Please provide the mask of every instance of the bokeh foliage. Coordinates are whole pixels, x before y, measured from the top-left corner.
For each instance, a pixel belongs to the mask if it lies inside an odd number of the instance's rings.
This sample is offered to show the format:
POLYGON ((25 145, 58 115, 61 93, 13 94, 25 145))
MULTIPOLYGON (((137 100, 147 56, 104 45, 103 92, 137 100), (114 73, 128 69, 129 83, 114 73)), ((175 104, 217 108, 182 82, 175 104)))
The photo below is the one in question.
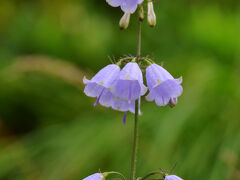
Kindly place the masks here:
MULTIPOLYGON (((122 13, 119 8, 111 8, 102 0, 83 1, 79 0, 0 0, 0 179, 7 180, 59 180, 80 179, 99 170, 105 171, 114 170, 129 175, 131 151, 133 116, 129 113, 126 126, 122 124, 122 113, 101 107, 93 108, 94 99, 87 98, 83 93, 82 79, 84 74, 89 77, 110 62, 107 56, 118 58, 125 54, 135 54, 136 48, 136 16, 132 16, 130 28, 126 31, 120 31, 117 25, 122 13)), ((177 162, 174 172, 185 179, 230 180, 240 180, 240 62, 240 1, 234 0, 209 0, 197 1, 177 0, 173 1, 161 0, 155 6, 158 21, 156 28, 152 29, 144 21, 143 30, 143 55, 150 55, 159 63, 163 62, 165 67, 176 77, 183 76, 184 95, 179 98, 179 103, 175 108, 163 107, 158 107, 153 103, 143 101, 142 106, 143 114, 140 118, 140 137, 137 170, 137 175, 142 176, 148 172, 158 168, 169 169, 177 162)))

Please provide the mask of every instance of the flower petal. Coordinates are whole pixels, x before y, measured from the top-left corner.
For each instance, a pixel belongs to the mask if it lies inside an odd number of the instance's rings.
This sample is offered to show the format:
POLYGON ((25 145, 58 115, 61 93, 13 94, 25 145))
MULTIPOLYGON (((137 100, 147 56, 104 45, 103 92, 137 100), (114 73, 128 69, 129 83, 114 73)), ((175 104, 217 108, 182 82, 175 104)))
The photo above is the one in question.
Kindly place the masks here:
POLYGON ((142 79, 142 73, 137 63, 134 63, 130 62, 132 63, 127 63, 121 71, 119 75, 119 79, 126 80, 138 80, 142 79))
POLYGON ((153 101, 157 96, 155 89, 152 89, 146 97, 146 100, 149 101, 153 101))
POLYGON ((166 176, 164 180, 183 180, 183 179, 175 175, 170 175, 166 176))
POLYGON ((94 174, 93 174, 83 179, 84 180, 104 180, 103 175, 100 173, 96 173, 94 174))
POLYGON ((101 85, 105 87, 110 87, 115 79, 118 77, 120 70, 119 66, 118 66, 114 64, 111 64, 107 66, 100 70, 100 71, 89 81, 94 82, 101 85))
POLYGON ((113 92, 114 96, 118 97, 123 100, 128 101, 132 101, 136 100, 139 96, 141 92, 141 88, 138 81, 134 80, 118 80, 116 83, 115 87, 114 85, 114 90, 113 92), (130 94, 130 98, 129 96, 130 94))
POLYGON ((112 108, 116 110, 124 112, 129 111, 133 113, 135 113, 135 101, 132 101, 130 104, 126 101, 119 99, 120 100, 115 100, 113 103, 113 104, 112 108))
POLYGON ((158 106, 165 106, 169 103, 170 99, 171 98, 158 96, 159 97, 155 98, 155 101, 158 106))
POLYGON ((99 85, 96 83, 88 83, 85 88, 84 91, 85 94, 90 97, 96 97, 100 95, 104 87, 100 85, 99 85))
POLYGON ((121 4, 121 9, 126 13, 134 13, 136 10, 138 5, 138 1, 140 0, 125 0, 125 2, 121 4))
POLYGON ((113 104, 113 100, 114 98, 111 92, 107 89, 105 89, 99 101, 99 103, 103 106, 107 107, 111 107, 113 104))
POLYGON ((129 110, 129 103, 126 101, 121 100, 119 99, 120 100, 115 100, 113 104, 112 108, 116 110, 125 112, 129 110))
POLYGON ((156 89, 156 93, 157 93, 162 96, 167 97, 176 97, 180 96, 183 90, 182 86, 178 84, 175 80, 167 80, 163 82, 162 83, 155 87, 153 88, 156 89))
POLYGON ((88 80, 84 75, 83 82, 85 84, 86 84, 90 82, 90 80, 88 80))
POLYGON ((106 0, 108 4, 112 6, 113 7, 117 7, 124 3, 126 1, 124 0, 106 0))
POLYGON ((146 70, 146 77, 147 83, 149 90, 150 90, 155 86, 161 83, 166 80, 170 79, 174 79, 170 73, 165 70, 165 69, 160 66, 156 64, 151 64, 153 65, 148 66, 146 70))

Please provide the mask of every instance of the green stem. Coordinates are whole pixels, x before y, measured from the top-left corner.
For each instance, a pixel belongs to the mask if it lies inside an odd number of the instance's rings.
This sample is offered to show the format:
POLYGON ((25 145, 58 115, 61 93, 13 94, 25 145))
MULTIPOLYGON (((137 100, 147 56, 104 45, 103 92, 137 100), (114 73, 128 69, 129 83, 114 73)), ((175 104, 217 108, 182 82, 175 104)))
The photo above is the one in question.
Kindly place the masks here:
POLYGON ((141 55, 141 21, 139 21, 138 30, 138 36, 137 49, 137 57, 138 59, 141 55))
MULTIPOLYGON (((136 166, 137 147, 138 143, 138 106, 139 100, 136 100, 135 103, 135 110, 134 125, 133 142, 132 156, 131 165, 131 169, 130 180, 135 180, 136 166)), ((141 21, 139 21, 138 32, 137 50, 137 61, 140 58, 141 54, 141 21)))
POLYGON ((134 126, 133 142, 132 156, 131 167, 131 171, 130 180, 135 180, 136 164, 137 147, 138 143, 138 101, 140 100, 136 100, 135 103, 135 111, 134 126))

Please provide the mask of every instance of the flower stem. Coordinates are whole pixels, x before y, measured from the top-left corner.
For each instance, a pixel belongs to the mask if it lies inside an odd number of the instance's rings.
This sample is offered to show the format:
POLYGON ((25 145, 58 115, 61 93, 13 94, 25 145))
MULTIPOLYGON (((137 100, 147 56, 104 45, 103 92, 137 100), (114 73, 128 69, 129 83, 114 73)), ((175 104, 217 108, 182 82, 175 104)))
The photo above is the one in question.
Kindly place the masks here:
POLYGON ((135 180, 136 164, 137 147, 138 143, 138 101, 140 100, 136 100, 135 103, 135 110, 134 125, 133 143, 132 156, 131 167, 131 171, 130 180, 135 180))
POLYGON ((137 57, 138 59, 141 55, 141 21, 139 21, 138 30, 138 36, 137 49, 137 57))
MULTIPOLYGON (((138 108, 139 100, 136 100, 135 103, 135 109, 134 126, 133 141, 132 156, 131 165, 131 169, 130 180, 135 180, 136 166, 137 147, 138 143, 138 112, 139 114, 138 108)), ((140 57, 141 55, 141 21, 139 21, 138 32, 137 50, 137 61, 140 57)))

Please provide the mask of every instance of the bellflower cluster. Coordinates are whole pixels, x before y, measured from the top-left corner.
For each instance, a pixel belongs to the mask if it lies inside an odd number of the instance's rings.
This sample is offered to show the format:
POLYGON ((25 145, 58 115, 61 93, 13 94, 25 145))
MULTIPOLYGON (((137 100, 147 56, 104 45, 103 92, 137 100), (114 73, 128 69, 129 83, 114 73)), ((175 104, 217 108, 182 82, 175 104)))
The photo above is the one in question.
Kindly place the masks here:
POLYGON ((99 103, 103 106, 107 107, 111 107, 112 109, 124 112, 124 124, 126 119, 126 112, 129 111, 135 114, 135 102, 138 98, 139 101, 138 108, 139 114, 140 112, 141 97, 145 95, 149 88, 149 92, 145 99, 148 101, 155 101, 158 106, 164 106, 169 105, 172 107, 177 104, 177 99, 181 94, 183 90, 181 84, 183 79, 174 79, 172 75, 162 67, 158 65, 153 63, 146 68, 146 79, 148 88, 144 85, 143 80, 143 75, 141 70, 137 62, 136 63, 134 58, 132 62, 128 62, 121 70, 119 66, 115 64, 111 64, 105 67, 101 70, 90 80, 89 80, 84 77, 83 81, 86 85, 84 91, 87 96, 92 97, 98 98, 94 104, 95 107, 99 103))
POLYGON ((121 71, 119 65, 112 64, 105 67, 101 70, 90 80, 89 80, 84 77, 83 81, 86 86, 84 92, 87 96, 92 97, 98 98, 94 104, 95 107, 99 102, 103 106, 107 107, 111 107, 116 110, 120 111, 125 112, 124 119, 124 124, 126 119, 126 112, 129 111, 135 114, 135 101, 139 98, 139 104, 138 108, 140 113, 140 107, 141 97, 147 92, 147 87, 143 83, 143 76, 141 70, 136 62, 128 62, 121 71))

